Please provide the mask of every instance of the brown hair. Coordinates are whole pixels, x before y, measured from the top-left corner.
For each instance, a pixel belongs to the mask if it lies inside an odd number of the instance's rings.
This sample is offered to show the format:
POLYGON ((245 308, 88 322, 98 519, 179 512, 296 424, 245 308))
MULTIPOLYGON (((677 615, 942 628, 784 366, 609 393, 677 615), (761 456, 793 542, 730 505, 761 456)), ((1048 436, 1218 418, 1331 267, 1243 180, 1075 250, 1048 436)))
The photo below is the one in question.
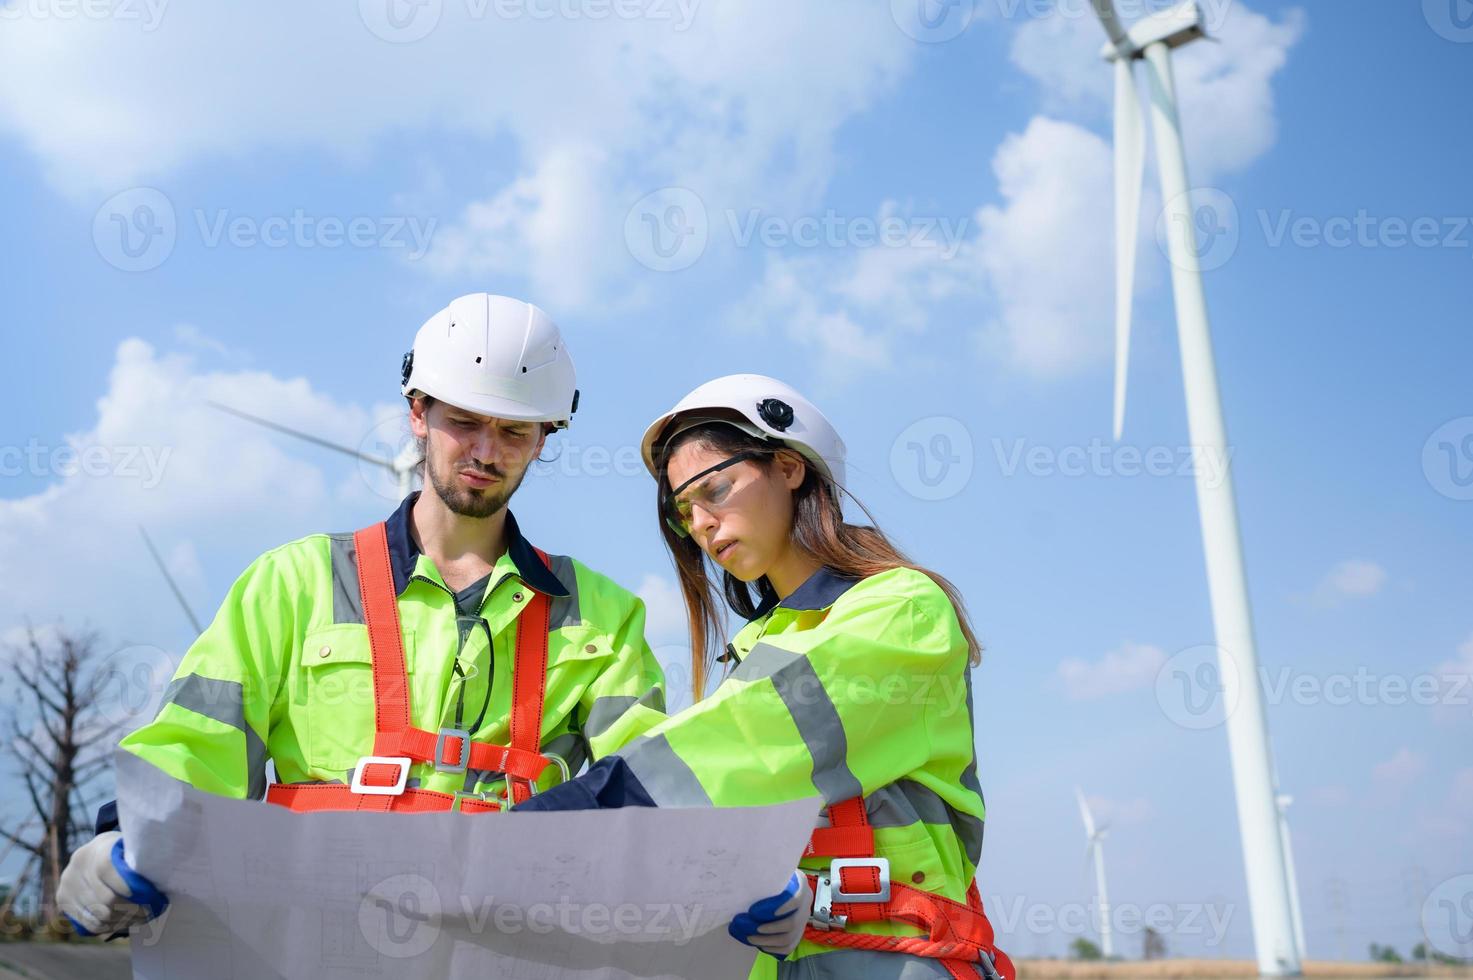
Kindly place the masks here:
MULTIPOLYGON (((794 494, 794 522, 789 534, 801 554, 844 577, 860 579, 897 568, 909 568, 927 575, 946 594, 955 611, 973 666, 980 661, 981 647, 973 631, 964 601, 955 586, 942 575, 911 562, 877 526, 847 524, 843 519, 838 487, 805 458, 806 474, 794 494)), ((730 454, 749 451, 763 454, 753 463, 769 471, 778 452, 794 452, 781 443, 756 437, 723 422, 713 420, 682 431, 661 448, 658 458, 657 504, 661 531, 675 564, 691 630, 693 696, 698 700, 704 696, 708 671, 725 644, 725 622, 718 603, 718 585, 710 576, 704 554, 693 538, 677 535, 666 522, 664 500, 671 489, 667 470, 670 457, 680 446, 693 442, 711 451, 730 454)), ((719 592, 731 609, 745 619, 753 619, 761 605, 775 601, 777 595, 765 576, 750 585, 723 570, 719 592)))

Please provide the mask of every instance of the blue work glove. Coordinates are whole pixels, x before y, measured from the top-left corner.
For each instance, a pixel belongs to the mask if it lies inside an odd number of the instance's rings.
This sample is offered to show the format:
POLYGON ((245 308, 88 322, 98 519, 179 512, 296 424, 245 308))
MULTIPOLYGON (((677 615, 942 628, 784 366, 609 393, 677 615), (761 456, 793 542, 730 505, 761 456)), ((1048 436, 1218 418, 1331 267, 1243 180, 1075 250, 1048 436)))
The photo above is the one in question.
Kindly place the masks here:
POLYGON ((168 906, 168 899, 155 885, 125 863, 122 833, 110 831, 99 835, 76 851, 62 874, 57 891, 57 904, 81 935, 110 935, 156 917, 168 906))
POLYGON ((727 927, 730 935, 738 941, 758 949, 780 960, 785 959, 799 944, 812 911, 813 894, 806 875, 795 871, 783 892, 755 902, 746 913, 738 913, 727 927))

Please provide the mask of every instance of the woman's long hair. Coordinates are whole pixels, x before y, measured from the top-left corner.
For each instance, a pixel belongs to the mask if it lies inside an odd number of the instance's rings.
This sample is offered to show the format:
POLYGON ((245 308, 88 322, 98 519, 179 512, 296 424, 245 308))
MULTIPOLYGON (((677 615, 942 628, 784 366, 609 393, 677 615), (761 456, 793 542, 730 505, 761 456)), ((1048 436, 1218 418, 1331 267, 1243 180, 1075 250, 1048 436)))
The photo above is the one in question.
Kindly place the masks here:
MULTIPOLYGON (((708 450, 729 455, 750 451, 763 454, 754 463, 770 471, 777 453, 790 450, 780 444, 759 438, 723 422, 713 420, 680 432, 659 453, 657 502, 660 528, 675 564, 691 630, 693 696, 698 701, 704 696, 708 672, 726 644, 725 619, 720 608, 720 598, 743 619, 752 619, 763 605, 776 601, 776 592, 765 576, 750 586, 723 569, 719 587, 710 575, 704 553, 692 537, 680 537, 667 525, 664 501, 671 489, 667 470, 670 457, 679 447, 693 442, 708 450)), ((973 666, 979 662, 981 651, 962 598, 955 586, 942 575, 912 562, 875 526, 854 525, 844 522, 837 488, 807 458, 804 480, 794 492, 794 522, 789 535, 801 554, 843 577, 860 579, 897 568, 909 568, 927 575, 946 594, 955 611, 973 666)))

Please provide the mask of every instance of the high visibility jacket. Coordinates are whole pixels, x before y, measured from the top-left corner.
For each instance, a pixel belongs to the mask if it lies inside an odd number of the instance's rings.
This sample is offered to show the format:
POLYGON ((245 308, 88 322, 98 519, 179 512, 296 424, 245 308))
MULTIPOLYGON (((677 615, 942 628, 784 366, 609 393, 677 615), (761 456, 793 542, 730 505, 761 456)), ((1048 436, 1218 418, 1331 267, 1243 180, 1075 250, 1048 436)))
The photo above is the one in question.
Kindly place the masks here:
MULTIPOLYGON (((200 789, 222 795, 257 798, 265 792, 268 757, 280 782, 349 782, 360 759, 374 753, 375 715, 370 649, 362 608, 353 534, 315 534, 262 554, 237 580, 210 626, 189 649, 165 694, 156 718, 124 739, 121 746, 200 789)), ((508 513, 508 550, 496 563, 476 615, 459 615, 450 589, 409 533, 408 514, 417 495, 410 496, 385 524, 404 643, 412 725, 432 732, 446 727, 472 732, 472 741, 507 744, 518 618, 534 588, 551 596, 542 752, 564 759, 573 773, 664 718, 662 672, 643 636, 645 607, 639 598, 574 559, 555 555, 544 565, 508 513)), ((441 772, 428 763, 413 766, 408 786, 437 791, 501 794, 503 779, 485 771, 441 772)), ((544 788, 560 780, 558 766, 548 766, 539 783, 544 788)))
MULTIPOLYGON (((820 795, 830 807, 861 796, 874 837, 874 854, 890 862, 890 880, 966 904, 982 846, 984 809, 974 750, 969 651, 954 610, 945 593, 924 573, 900 568, 855 581, 821 569, 789 597, 761 613, 733 638, 728 665, 739 660, 714 693, 632 741, 581 782, 597 788, 576 799, 577 783, 533 801, 529 810, 606 804, 608 798, 667 806, 771 804, 820 795)), ((805 940, 790 960, 813 956, 830 957, 842 976, 856 975, 862 959, 867 976, 888 976, 910 958, 891 953, 831 949, 805 940)), ((849 932, 913 936, 921 931, 901 922, 850 923, 849 932)), ((753 977, 775 976, 776 961, 760 956, 753 977)), ((829 858, 810 857, 800 863, 811 872, 828 870, 829 858)), ((915 970, 941 967, 912 961, 915 970)))

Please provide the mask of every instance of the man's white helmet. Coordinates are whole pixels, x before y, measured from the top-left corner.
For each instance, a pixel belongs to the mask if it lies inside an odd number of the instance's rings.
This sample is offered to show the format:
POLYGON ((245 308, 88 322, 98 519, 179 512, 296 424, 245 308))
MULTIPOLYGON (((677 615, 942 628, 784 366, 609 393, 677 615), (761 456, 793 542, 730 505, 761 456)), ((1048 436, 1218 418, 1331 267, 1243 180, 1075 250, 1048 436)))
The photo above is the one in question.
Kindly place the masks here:
POLYGON ((424 394, 469 412, 498 418, 551 423, 565 429, 577 407, 578 395, 574 366, 555 323, 540 308, 516 299, 482 292, 459 297, 421 326, 402 366, 401 391, 407 397, 424 394))
POLYGON ((649 426, 643 439, 642 450, 644 461, 651 474, 658 480, 656 456, 666 441, 683 429, 707 420, 719 418, 756 437, 778 440, 800 453, 824 475, 839 486, 844 487, 846 448, 836 430, 816 407, 789 385, 769 377, 752 374, 738 374, 720 378, 699 386, 649 426))

